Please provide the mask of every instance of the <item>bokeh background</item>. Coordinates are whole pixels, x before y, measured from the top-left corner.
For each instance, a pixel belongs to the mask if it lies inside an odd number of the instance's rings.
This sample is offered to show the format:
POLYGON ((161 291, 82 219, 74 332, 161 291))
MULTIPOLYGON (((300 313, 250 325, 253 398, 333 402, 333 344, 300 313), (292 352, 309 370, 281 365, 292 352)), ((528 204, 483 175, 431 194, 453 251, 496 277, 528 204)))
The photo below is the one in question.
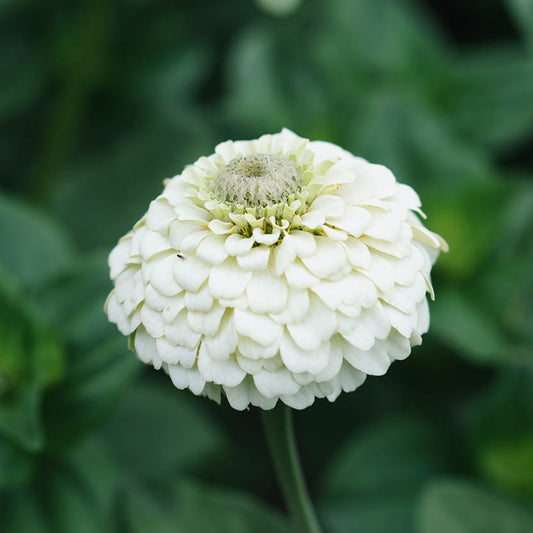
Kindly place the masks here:
POLYGON ((189 2, 172 0, 3 0, 0 4, 0 524, 1 532, 276 533, 291 531, 270 462, 257 411, 241 413, 173 388, 168 377, 139 363, 102 311, 110 286, 106 261, 112 245, 142 214, 168 178, 227 138, 252 138, 287 127, 306 137, 332 141, 373 161, 383 163, 420 193, 430 228, 447 238, 452 252, 440 259, 434 274, 437 298, 432 305, 432 330, 407 361, 394 364, 385 377, 369 378, 362 388, 331 403, 323 400, 296 416, 298 438, 312 494, 328 533, 529 533, 533 532, 533 5, 530 0, 472 0, 460 2, 389 0, 217 0, 189 2))

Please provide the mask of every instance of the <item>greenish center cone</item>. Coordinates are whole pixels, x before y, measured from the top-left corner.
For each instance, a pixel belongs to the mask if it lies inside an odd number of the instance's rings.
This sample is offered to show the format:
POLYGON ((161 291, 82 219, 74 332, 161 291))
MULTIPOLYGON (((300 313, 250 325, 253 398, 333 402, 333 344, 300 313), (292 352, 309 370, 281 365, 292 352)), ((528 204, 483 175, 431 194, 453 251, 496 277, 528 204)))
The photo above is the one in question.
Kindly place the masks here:
POLYGON ((271 154, 255 154, 234 159, 221 169, 213 181, 213 193, 218 200, 230 204, 238 204, 249 207, 266 207, 284 202, 299 192, 303 184, 301 174, 293 162, 284 157, 271 154))

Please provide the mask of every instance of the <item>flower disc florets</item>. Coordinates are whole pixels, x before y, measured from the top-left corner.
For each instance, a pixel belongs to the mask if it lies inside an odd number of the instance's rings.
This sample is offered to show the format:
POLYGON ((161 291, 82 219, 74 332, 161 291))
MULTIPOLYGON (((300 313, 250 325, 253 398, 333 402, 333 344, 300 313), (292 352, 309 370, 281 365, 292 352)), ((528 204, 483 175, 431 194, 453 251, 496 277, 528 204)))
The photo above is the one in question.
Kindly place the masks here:
POLYGON ((432 293, 430 274, 432 264, 445 244, 440 237, 426 229, 415 214, 421 208, 417 194, 408 186, 398 184, 390 171, 381 165, 373 165, 329 143, 309 142, 284 129, 280 134, 264 136, 256 140, 221 143, 213 154, 186 168, 181 175, 168 180, 162 194, 152 202, 147 213, 118 244, 110 255, 111 276, 115 286, 106 303, 107 314, 126 336, 142 361, 167 370, 175 386, 219 400, 222 392, 236 410, 252 404, 270 410, 279 399, 296 409, 309 406, 317 396, 333 400, 343 391, 353 391, 368 375, 384 374, 393 360, 408 357, 412 346, 420 343, 429 323, 426 292, 432 293))
POLYGON ((271 154, 255 154, 236 158, 222 168, 213 181, 212 188, 215 198, 232 206, 242 206, 246 208, 255 207, 266 207, 278 204, 285 204, 294 200, 302 188, 303 182, 298 169, 294 163, 286 158, 271 154))

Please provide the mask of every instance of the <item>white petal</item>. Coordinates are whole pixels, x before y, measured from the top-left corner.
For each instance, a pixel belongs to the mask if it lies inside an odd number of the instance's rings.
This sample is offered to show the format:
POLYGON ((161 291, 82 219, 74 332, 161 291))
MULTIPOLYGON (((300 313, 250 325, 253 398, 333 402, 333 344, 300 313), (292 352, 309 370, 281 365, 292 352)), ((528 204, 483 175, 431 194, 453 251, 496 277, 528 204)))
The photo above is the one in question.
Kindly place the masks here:
POLYGON ((402 222, 396 215, 389 213, 374 212, 372 215, 371 221, 365 231, 365 234, 376 239, 385 240, 383 241, 393 242, 397 240, 400 234, 402 222))
POLYGON ((352 392, 361 385, 363 384, 366 378, 366 374, 363 373, 354 368, 348 363, 344 363, 337 377, 337 379, 342 388, 343 392, 352 392))
POLYGON ((156 349, 155 339, 150 335, 146 331, 143 327, 139 327, 135 334, 134 345, 135 350, 139 358, 145 363, 153 363, 154 367, 161 365, 161 361, 156 349))
POLYGON ((332 241, 324 237, 315 237, 317 246, 316 251, 310 257, 302 258, 302 261, 312 274, 323 279, 341 270, 346 263, 347 259, 346 254, 340 243, 332 241))
POLYGON ((226 235, 221 235, 209 234, 201 241, 195 251, 196 257, 209 265, 217 265, 224 261, 228 257, 228 253, 225 248, 226 235))
POLYGON ((315 153, 314 164, 319 164, 324 161, 328 160, 335 161, 339 159, 349 158, 354 157, 351 153, 332 143, 323 141, 312 141, 308 143, 308 147, 315 153))
POLYGON ((247 408, 251 400, 250 399, 249 390, 250 388, 247 380, 243 380, 240 384, 234 387, 224 386, 224 393, 231 407, 236 410, 241 411, 247 408))
POLYGON ((299 390, 300 386, 293 378, 291 373, 285 368, 282 368, 274 372, 263 370, 253 375, 253 379, 258 391, 265 396, 269 398, 284 395, 293 395, 299 390))
POLYGON ((188 388, 195 394, 197 395, 201 394, 204 389, 206 382, 204 378, 200 375, 199 371, 195 368, 188 369, 184 368, 179 365, 168 365, 169 374, 174 385, 181 390, 188 388))
POLYGON ((313 202, 310 207, 310 211, 318 211, 325 215, 326 219, 330 217, 337 217, 342 216, 344 212, 345 206, 343 199, 337 196, 326 194, 317 197, 313 202))
POLYGON ((383 296, 382 300, 398 309, 404 313, 411 313, 415 312, 417 304, 424 298, 427 289, 425 280, 422 274, 418 273, 414 284, 409 287, 405 287, 398 285, 396 285, 383 296))
POLYGON ((274 343, 280 336, 282 331, 282 327, 266 315, 260 315, 247 311, 235 309, 235 325, 236 329, 239 334, 250 338, 262 346, 268 346, 274 343))
POLYGON ((246 287, 249 308, 254 312, 259 314, 269 312, 278 313, 282 311, 286 304, 288 292, 287 285, 285 279, 274 276, 269 270, 255 271, 246 287))
POLYGON ((391 323, 389 316, 388 309, 394 309, 387 306, 387 311, 381 306, 374 307, 363 310, 357 319, 354 320, 354 330, 349 333, 342 333, 343 337, 351 344, 357 348, 366 351, 371 349, 374 345, 377 339, 384 339, 390 333, 391 323))
POLYGON ((296 253, 289 239, 287 234, 283 239, 281 243, 276 246, 273 253, 274 265, 273 264, 275 273, 279 276, 286 271, 287 267, 293 262, 296 257, 296 253))
POLYGON ((319 175, 313 178, 312 183, 314 184, 329 185, 336 185, 353 182, 356 177, 356 169, 354 164, 358 159, 353 157, 351 158, 343 158, 329 168, 323 175, 319 175))
POLYGON ((201 337, 199 333, 194 332, 190 327, 187 320, 187 311, 183 309, 176 317, 172 323, 166 325, 165 332, 167 340, 173 344, 186 346, 187 348, 192 349, 196 347, 201 337))
POLYGON ((235 328, 233 320, 233 314, 229 312, 224 315, 218 333, 211 337, 205 337, 203 341, 205 344, 210 356, 214 359, 227 359, 236 351, 238 337, 235 328))
POLYGON ((343 244, 350 262, 354 267, 360 267, 366 269, 370 268, 371 260, 371 255, 366 245, 358 239, 354 238, 348 238, 343 244))
POLYGON ((396 276, 390 261, 375 253, 372 256, 370 268, 365 270, 361 269, 360 271, 371 280, 377 287, 377 288, 383 292, 390 290, 394 284, 396 276))
POLYGON ((322 226, 322 228, 324 232, 326 237, 336 241, 344 241, 348 239, 349 235, 343 230, 335 229, 327 225, 322 226))
POLYGON ((151 272, 150 277, 150 282, 157 291, 166 296, 174 296, 182 292, 183 288, 175 281, 173 274, 173 267, 179 260, 174 253, 165 258, 156 260, 158 261, 151 272))
POLYGON ((320 281, 317 277, 313 276, 305 267, 298 262, 293 262, 287 268, 285 272, 285 276, 290 286, 298 289, 302 289, 312 287, 318 284, 320 281))
POLYGON ((130 233, 120 239, 118 244, 114 247, 109 256, 108 262, 110 269, 110 276, 113 281, 126 267, 126 265, 130 257, 131 241, 131 233, 130 233))
POLYGON ((195 364, 197 348, 190 349, 184 346, 177 346, 170 343, 164 338, 158 338, 156 341, 156 348, 159 355, 163 362, 170 364, 180 364, 186 368, 190 368, 195 364))
POLYGON ((171 246, 167 238, 157 232, 153 231, 147 231, 144 236, 140 243, 140 252, 143 259, 146 260, 150 259, 153 256, 163 251, 171 250, 171 246))
POLYGON ((234 225, 228 222, 224 222, 218 219, 214 219, 209 222, 208 226, 211 231, 216 234, 228 234, 234 229, 234 225))
POLYGON ((249 237, 247 238, 240 234, 233 234, 225 237, 225 249, 228 254, 235 256, 244 256, 249 253, 255 241, 254 237, 249 237))
POLYGON ((343 347, 343 352, 345 360, 349 362, 353 367, 367 374, 377 376, 384 375, 387 371, 391 363, 391 361, 388 355, 384 349, 377 346, 367 351, 361 350, 355 347, 346 341, 343 347))
POLYGON ((223 307, 217 305, 210 311, 205 313, 192 311, 188 311, 187 317, 187 321, 192 330, 203 335, 211 337, 216 334, 221 324, 222 317, 225 311, 223 307))
POLYGON ((307 232, 298 230, 294 230, 284 237, 288 239, 294 249, 297 256, 302 257, 309 257, 315 252, 316 248, 316 244, 315 237, 311 234, 307 232))
POLYGON ((343 303, 349 305, 355 304, 357 302, 359 294, 359 290, 357 282, 355 278, 349 275, 338 281, 331 282, 327 281, 323 281, 311 289, 316 294, 320 297, 323 302, 332 310, 337 310, 343 303))
POLYGON ((210 221, 210 216, 208 212, 204 209, 194 205, 194 204, 187 202, 179 205, 176 209, 180 221, 195 222, 199 223, 204 226, 210 221))
POLYGON ((184 304, 183 305, 184 299, 182 294, 175 296, 170 297, 163 295, 156 290, 151 284, 148 284, 146 288, 145 297, 146 304, 150 306, 154 310, 162 312, 169 306, 174 308, 179 306, 179 309, 183 308, 184 304))
POLYGON ((208 351, 203 342, 198 353, 198 369, 203 378, 207 381, 226 386, 233 387, 237 386, 244 378, 246 374, 239 366, 234 358, 229 358, 226 360, 215 359, 210 356, 208 351))
POLYGON ((328 219, 328 223, 347 232, 354 237, 359 237, 367 228, 372 218, 368 211, 361 207, 347 205, 344 213, 342 216, 328 219))
POLYGON ((268 234, 263 232, 262 228, 255 228, 252 233, 254 238, 257 243, 261 244, 272 245, 277 242, 280 236, 280 231, 278 228, 274 228, 272 232, 268 234))
POLYGON ((417 318, 416 313, 408 314, 403 313, 394 307, 385 304, 384 307, 390 320, 393 327, 402 335, 407 338, 409 338, 416 327, 417 323, 417 318))
POLYGON ((203 396, 204 395, 211 400, 215 401, 219 406, 221 403, 222 387, 218 385, 211 383, 206 383, 206 384, 202 392, 203 396))
POLYGON ((448 251, 448 246, 446 242, 437 234, 432 232, 419 223, 419 224, 413 226, 413 234, 416 239, 421 242, 428 245, 433 248, 440 249, 444 251, 448 251))
POLYGON ((240 353, 247 358, 257 360, 267 359, 273 357, 278 353, 279 347, 279 338, 275 339, 271 344, 265 346, 257 343, 248 337, 242 336, 238 338, 238 348, 240 353))
POLYGON ((301 216, 301 220, 303 225, 312 230, 320 227, 325 221, 325 216, 322 212, 318 211, 310 211, 301 216))
POLYGON ((280 353, 284 364, 293 373, 309 372, 313 374, 318 374, 327 367, 329 355, 329 342, 326 341, 313 350, 305 350, 298 346, 292 339, 290 335, 285 332, 282 337, 280 345, 280 353))
POLYGON ((151 336, 156 338, 161 337, 165 334, 165 324, 163 321, 162 316, 160 312, 154 310, 145 304, 141 309, 141 319, 144 326, 148 332, 151 336))
POLYGON ((263 395, 259 392, 255 386, 250 386, 249 391, 250 403, 254 406, 256 406, 264 410, 271 410, 276 406, 278 399, 277 397, 272 398, 268 398, 263 395))
POLYGON ((209 291, 209 290, 206 284, 201 290, 196 293, 190 292, 185 292, 184 303, 188 310, 191 311, 207 312, 212 309, 214 300, 209 291))
POLYGON ((416 210, 421 207, 421 203, 420 199, 418 195, 410 186, 403 184, 397 184, 395 189, 394 194, 391 199, 395 204, 403 205, 406 209, 416 210))
POLYGON ((248 302, 245 293, 237 298, 232 299, 220 298, 218 299, 218 303, 223 307, 234 309, 248 310, 248 302))
POLYGON ((248 282, 252 276, 251 272, 242 270, 239 266, 235 259, 228 259, 223 263, 213 268, 210 273, 209 278, 209 289, 212 295, 216 298, 226 298, 231 299, 239 297, 244 291, 248 282))
POLYGON ((175 210, 164 197, 160 197, 151 202, 146 218, 146 225, 150 229, 160 233, 166 233, 168 227, 171 222, 177 218, 175 210))
POLYGON ((375 304, 377 300, 377 289, 375 285, 371 280, 364 276, 355 272, 354 271, 351 275, 357 283, 359 291, 359 303, 361 307, 367 308, 375 304))
POLYGON ((188 256, 183 259, 177 258, 173 266, 173 274, 176 281, 180 286, 189 291, 197 292, 208 277, 210 272, 210 266, 193 256, 188 256))
POLYGON ((215 148, 215 153, 221 155, 223 159, 225 164, 229 163, 238 156, 238 152, 236 151, 236 147, 233 141, 229 140, 218 144, 215 148))
POLYGON ((429 309, 427 300, 424 298, 417 306, 416 313, 417 311, 417 324, 416 329, 419 334, 423 334, 427 332, 429 328, 430 320, 429 309))
POLYGON ((201 225, 193 222, 173 221, 169 226, 169 241, 172 247, 177 250, 182 250, 182 244, 184 239, 189 235, 197 233, 203 233, 204 229, 201 225))
POLYGON ((254 375, 264 369, 264 360, 260 359, 254 359, 248 358, 243 355, 239 353, 236 353, 236 357, 238 364, 247 374, 254 375))
POLYGON ((411 352, 411 346, 408 338, 405 337, 393 329, 388 337, 385 339, 378 341, 380 345, 387 353, 391 359, 403 360, 409 356, 411 352))
POLYGON ((172 302, 167 305, 162 311, 162 315, 163 321, 167 324, 169 324, 174 321, 174 320, 178 314, 185 306, 184 298, 183 294, 179 295, 179 296, 171 298, 172 302))
POLYGON ((122 303, 126 301, 134 290, 135 284, 134 277, 138 271, 130 267, 125 270, 119 275, 115 281, 115 294, 118 302, 122 303))
POLYGON ((365 168, 365 174, 371 178, 375 187, 375 195, 379 198, 385 198, 391 196, 396 190, 396 180, 392 172, 386 167, 382 165, 368 163, 365 168))
POLYGON ((329 339, 335 331, 337 324, 335 313, 326 306, 317 298, 314 295, 311 299, 309 308, 301 321, 287 325, 288 331, 298 346, 305 350, 314 350, 324 341, 329 339))
POLYGON ((288 293, 287 304, 281 313, 273 314, 269 315, 277 322, 284 325, 294 323, 300 321, 307 312, 309 307, 309 294, 307 289, 298 289, 290 287, 288 293))
POLYGON ((185 253, 191 253, 196 251, 200 244, 203 239, 212 234, 207 230, 202 230, 204 231, 199 231, 188 235, 182 240, 181 245, 181 250, 185 253))
POLYGON ((307 387, 301 387, 299 391, 295 394, 291 395, 285 395, 280 398, 285 404, 294 409, 300 410, 308 407, 313 404, 315 397, 311 389, 307 387))
POLYGON ((124 335, 130 335, 135 329, 132 325, 126 314, 117 300, 115 296, 114 291, 112 291, 107 299, 105 309, 107 313, 108 317, 111 322, 116 324, 120 332, 124 335))
POLYGON ((338 335, 331 338, 329 351, 328 364, 324 370, 314 376, 314 379, 318 382, 325 382, 333 379, 339 372, 343 362, 342 338, 341 340, 338 335))
POLYGON ((252 248, 246 255, 242 256, 237 256, 237 260, 239 267, 245 270, 260 270, 264 269, 268 267, 268 263, 270 252, 270 247, 263 245, 252 248))

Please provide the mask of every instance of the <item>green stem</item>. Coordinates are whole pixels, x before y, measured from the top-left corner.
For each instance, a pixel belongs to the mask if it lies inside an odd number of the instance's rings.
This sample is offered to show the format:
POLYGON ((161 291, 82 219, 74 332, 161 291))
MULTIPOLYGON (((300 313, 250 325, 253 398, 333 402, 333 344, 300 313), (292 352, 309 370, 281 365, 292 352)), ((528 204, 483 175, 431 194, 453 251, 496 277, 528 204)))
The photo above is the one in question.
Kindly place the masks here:
POLYGON ((292 409, 280 403, 274 410, 262 411, 262 418, 266 436, 280 485, 292 518, 300 533, 321 533, 321 529, 305 483, 296 445, 292 416, 292 409))

